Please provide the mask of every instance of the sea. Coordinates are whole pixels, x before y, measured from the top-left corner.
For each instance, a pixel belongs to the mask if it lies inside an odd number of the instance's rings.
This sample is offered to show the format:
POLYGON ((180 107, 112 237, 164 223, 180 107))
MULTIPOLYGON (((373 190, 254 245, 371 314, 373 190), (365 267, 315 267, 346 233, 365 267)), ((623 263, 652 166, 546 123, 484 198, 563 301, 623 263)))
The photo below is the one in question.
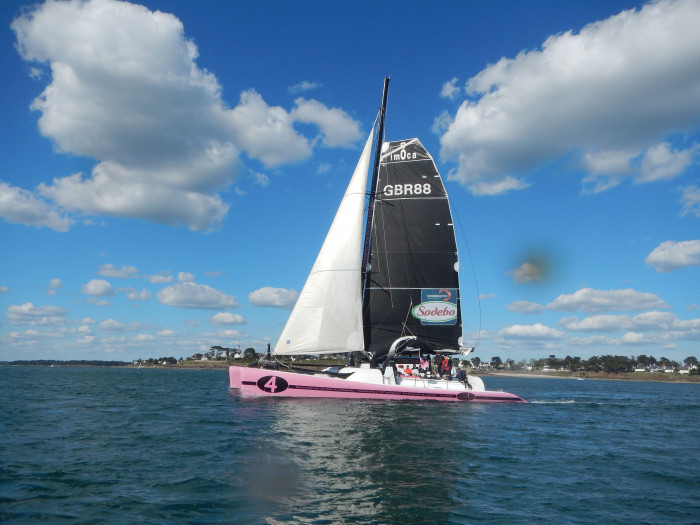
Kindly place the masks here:
POLYGON ((11 524, 458 524, 700 524, 700 384, 498 377, 485 379, 489 389, 510 391, 528 400, 529 404, 484 404, 401 401, 368 401, 243 398, 229 388, 226 370, 201 370, 0 366, 0 522, 11 524))

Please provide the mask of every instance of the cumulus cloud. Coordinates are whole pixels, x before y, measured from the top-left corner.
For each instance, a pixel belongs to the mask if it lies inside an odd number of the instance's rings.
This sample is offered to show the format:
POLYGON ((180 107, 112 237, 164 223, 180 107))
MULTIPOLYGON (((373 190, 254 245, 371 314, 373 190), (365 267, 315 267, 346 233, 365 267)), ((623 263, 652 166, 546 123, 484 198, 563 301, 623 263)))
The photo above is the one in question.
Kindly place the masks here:
MULTIPOLYGON (((218 228, 229 209, 220 194, 233 183, 242 152, 272 167, 309 158, 312 152, 312 142, 294 129, 293 111, 268 105, 254 89, 242 93, 238 105, 230 110, 221 98, 221 88, 215 76, 197 65, 198 49, 185 35, 183 25, 175 16, 131 3, 114 0, 72 0, 60 2, 49 1, 27 10, 12 23, 21 57, 39 67, 50 66, 50 82, 30 107, 39 113, 39 130, 62 152, 93 158, 98 161, 90 173, 74 173, 37 186, 36 193, 0 185, 0 214, 8 220, 66 231, 73 220, 64 212, 134 218, 206 231, 218 228)), ((324 144, 348 146, 355 136, 347 131, 359 125, 342 111, 318 103, 301 117, 320 126, 324 144), (326 128, 339 124, 338 130, 326 128)))
POLYGON ((151 284, 161 284, 168 283, 173 281, 174 277, 167 272, 163 272, 158 274, 145 276, 151 284))
POLYGON ((298 122, 314 124, 321 130, 321 143, 328 147, 351 147, 362 138, 358 122, 353 119, 344 111, 338 108, 329 108, 314 99, 306 100, 298 97, 295 102, 296 106, 291 113, 292 118, 298 122))
POLYGON ((449 81, 445 82, 442 87, 440 95, 442 98, 453 99, 461 93, 461 87, 457 86, 458 78, 454 77, 449 81))
POLYGON ((73 221, 42 198, 27 190, 11 186, 0 180, 0 216, 9 222, 41 227, 47 227, 60 232, 68 231, 73 221))
POLYGON ((294 305, 300 293, 293 289, 289 289, 269 287, 264 287, 250 293, 248 299, 250 303, 257 306, 274 307, 287 309, 291 309, 294 305))
POLYGON ((627 176, 634 176, 639 183, 675 177, 689 165, 696 145, 674 150, 665 140, 670 134, 696 128, 700 112, 700 100, 696 91, 700 76, 700 33, 695 28, 700 12, 700 4, 692 0, 660 0, 586 26, 577 33, 570 31, 548 37, 540 49, 520 52, 515 58, 503 58, 468 80, 465 86, 469 98, 463 102, 453 117, 439 116, 440 126, 445 130, 441 138, 441 157, 459 164, 449 176, 481 194, 494 194, 521 187, 516 182, 541 165, 574 154, 588 174, 584 183, 593 191, 601 191, 617 184, 627 176))
POLYGON ((226 312, 221 312, 216 314, 210 318, 210 322, 215 325, 238 325, 245 324, 245 321, 242 315, 238 314, 234 314, 226 312))
POLYGON ((700 188, 695 186, 689 186, 682 189, 683 192, 681 201, 683 205, 681 215, 693 215, 700 218, 700 188))
POLYGON ((571 294, 560 295, 545 307, 549 310, 560 311, 579 311, 595 313, 607 311, 635 311, 662 308, 668 308, 667 304, 655 294, 636 291, 632 289, 610 290, 597 290, 589 288, 583 288, 571 294))
POLYGON ((566 336, 564 333, 560 331, 539 323, 532 325, 524 325, 518 324, 507 327, 499 331, 498 335, 503 338, 518 339, 560 339, 566 336))
POLYGON ((138 276, 139 271, 136 267, 132 266, 122 266, 121 268, 117 268, 112 264, 107 264, 101 266, 98 271, 98 275, 99 274, 106 277, 119 278, 129 278, 138 276))
POLYGON ((57 278, 54 278, 50 280, 49 288, 48 286, 47 293, 50 295, 54 296, 58 295, 58 289, 62 287, 63 285, 61 280, 57 278))
POLYGON ((92 279, 81 288, 81 293, 89 295, 107 297, 115 295, 114 289, 108 281, 101 279, 92 279))
POLYGON ((528 283, 542 281, 543 275, 541 268, 536 264, 529 262, 524 262, 521 266, 514 270, 507 272, 508 275, 512 275, 515 283, 528 283))
POLYGON ((192 282, 179 282, 179 283, 169 286, 157 292, 156 296, 159 302, 166 305, 186 308, 209 309, 224 309, 238 307, 239 305, 234 297, 212 288, 206 285, 202 285, 192 282))
MULTIPOLYGON (((632 316, 628 314, 614 315, 595 315, 580 320, 574 317, 568 317, 560 320, 559 325, 571 331, 598 332, 635 331, 637 332, 655 330, 669 330, 675 328, 688 328, 687 323, 681 320, 674 314, 670 312, 651 311, 632 316)), ((699 326, 700 319, 693 322, 699 326)))
POLYGON ((35 326, 40 325, 60 325, 65 323, 68 312, 63 308, 56 306, 35 306, 32 302, 28 302, 22 305, 12 305, 8 307, 6 314, 7 319, 11 324, 20 326, 25 325, 35 326))
POLYGON ((309 140, 297 133, 293 127, 293 118, 284 108, 277 106, 270 106, 266 103, 261 95, 254 90, 242 92, 238 106, 233 109, 228 116, 237 140, 250 156, 258 159, 268 166, 273 167, 286 163, 299 161, 308 158, 311 154, 311 146, 309 140))
POLYGON ((179 272, 178 275, 178 281, 181 282, 190 282, 194 281, 194 276, 192 273, 186 272, 179 272))
POLYGON ((266 174, 258 172, 257 171, 254 175, 254 177, 255 183, 263 187, 265 187, 269 186, 269 178, 266 174))
POLYGON ((141 289, 140 291, 132 288, 125 289, 127 298, 134 301, 143 301, 150 300, 152 296, 151 292, 147 289, 141 289))
POLYGON ((543 306, 537 303, 528 301, 515 301, 505 307, 510 311, 525 314, 536 314, 540 313, 544 310, 543 306))
POLYGON ((308 81, 304 80, 288 88, 289 92, 293 94, 296 94, 316 89, 323 87, 321 83, 308 81))
POLYGON ((124 332, 132 332, 141 330, 149 328, 148 326, 141 323, 135 322, 127 325, 116 320, 111 318, 99 323, 99 328, 104 331, 109 332, 119 333, 124 332))
POLYGON ((672 148, 670 144, 665 141, 649 148, 644 154, 641 160, 641 167, 637 182, 649 182, 666 179, 671 179, 682 173, 691 164, 696 147, 680 151, 672 148))
POLYGON ((646 264, 653 267, 658 272, 665 273, 691 266, 696 266, 700 265, 700 240, 691 240, 682 242, 668 241, 663 242, 650 253, 645 260, 646 264))

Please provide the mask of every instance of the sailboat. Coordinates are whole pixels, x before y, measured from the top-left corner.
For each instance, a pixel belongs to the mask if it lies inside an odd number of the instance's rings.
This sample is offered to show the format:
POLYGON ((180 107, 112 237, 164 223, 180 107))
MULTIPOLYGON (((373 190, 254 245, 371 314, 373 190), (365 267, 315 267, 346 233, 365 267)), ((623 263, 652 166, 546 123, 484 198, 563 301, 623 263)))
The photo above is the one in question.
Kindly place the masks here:
POLYGON ((447 193, 432 157, 418 139, 383 141, 389 78, 384 81, 381 108, 376 122, 377 138, 375 145, 373 127, 326 238, 271 357, 343 353, 350 357, 348 366, 329 367, 322 370, 302 370, 276 360, 255 368, 234 366, 229 367, 230 387, 245 396, 486 402, 526 402, 518 396, 500 391, 487 391, 480 377, 469 376, 456 380, 434 374, 425 364, 431 356, 467 355, 472 349, 463 347, 457 246, 447 193), (372 180, 367 193, 367 183, 373 144, 375 148, 372 180))

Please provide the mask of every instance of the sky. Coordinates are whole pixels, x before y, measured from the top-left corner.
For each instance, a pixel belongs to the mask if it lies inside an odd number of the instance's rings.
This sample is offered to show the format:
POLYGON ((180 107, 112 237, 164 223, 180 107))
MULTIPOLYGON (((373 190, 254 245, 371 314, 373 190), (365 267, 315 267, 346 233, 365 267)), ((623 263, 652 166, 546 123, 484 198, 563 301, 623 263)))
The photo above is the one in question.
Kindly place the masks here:
POLYGON ((385 135, 388 141, 418 137, 432 154, 445 181, 458 233, 464 338, 482 360, 601 355, 651 355, 679 361, 700 351, 700 2, 609 0, 578 2, 459 1, 417 2, 228 1, 146 0, 139 3, 105 0, 27 2, 7 0, 0 3, 0 332, 0 359, 121 360, 189 356, 215 346, 264 349, 276 342, 324 238, 380 106, 383 77, 391 76, 385 135))

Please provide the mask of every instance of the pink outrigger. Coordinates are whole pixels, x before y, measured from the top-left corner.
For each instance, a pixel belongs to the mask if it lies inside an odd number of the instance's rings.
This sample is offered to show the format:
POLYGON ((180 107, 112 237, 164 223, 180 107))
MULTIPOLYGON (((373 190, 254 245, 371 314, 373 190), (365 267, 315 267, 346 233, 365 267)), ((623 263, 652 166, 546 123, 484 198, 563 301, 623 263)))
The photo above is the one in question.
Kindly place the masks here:
POLYGON ((463 382, 434 378, 427 370, 422 355, 437 354, 466 354, 474 349, 462 347, 462 330, 458 256, 452 216, 446 191, 433 159, 417 138, 384 143, 383 131, 389 80, 385 79, 382 103, 378 120, 373 176, 368 193, 367 183, 374 131, 373 127, 327 236, 274 350, 275 355, 289 356, 348 353, 366 360, 358 366, 336 367, 314 372, 292 370, 285 363, 277 363, 276 369, 235 367, 229 368, 230 386, 245 396, 486 402, 525 402, 519 396, 503 392, 486 391, 480 378, 472 377, 463 382), (400 374, 395 363, 417 360, 423 364, 423 372, 409 375, 400 374))
POLYGON ((231 366, 229 372, 231 389, 239 389, 242 396, 253 396, 313 398, 370 399, 401 400, 418 400, 480 402, 525 402, 522 398, 506 392, 478 390, 474 388, 484 387, 479 377, 469 377, 472 389, 460 382, 447 380, 406 377, 395 377, 392 369, 388 368, 384 374, 378 369, 348 367, 341 369, 338 373, 352 373, 346 378, 329 377, 321 372, 315 375, 279 371, 266 369, 231 366))

